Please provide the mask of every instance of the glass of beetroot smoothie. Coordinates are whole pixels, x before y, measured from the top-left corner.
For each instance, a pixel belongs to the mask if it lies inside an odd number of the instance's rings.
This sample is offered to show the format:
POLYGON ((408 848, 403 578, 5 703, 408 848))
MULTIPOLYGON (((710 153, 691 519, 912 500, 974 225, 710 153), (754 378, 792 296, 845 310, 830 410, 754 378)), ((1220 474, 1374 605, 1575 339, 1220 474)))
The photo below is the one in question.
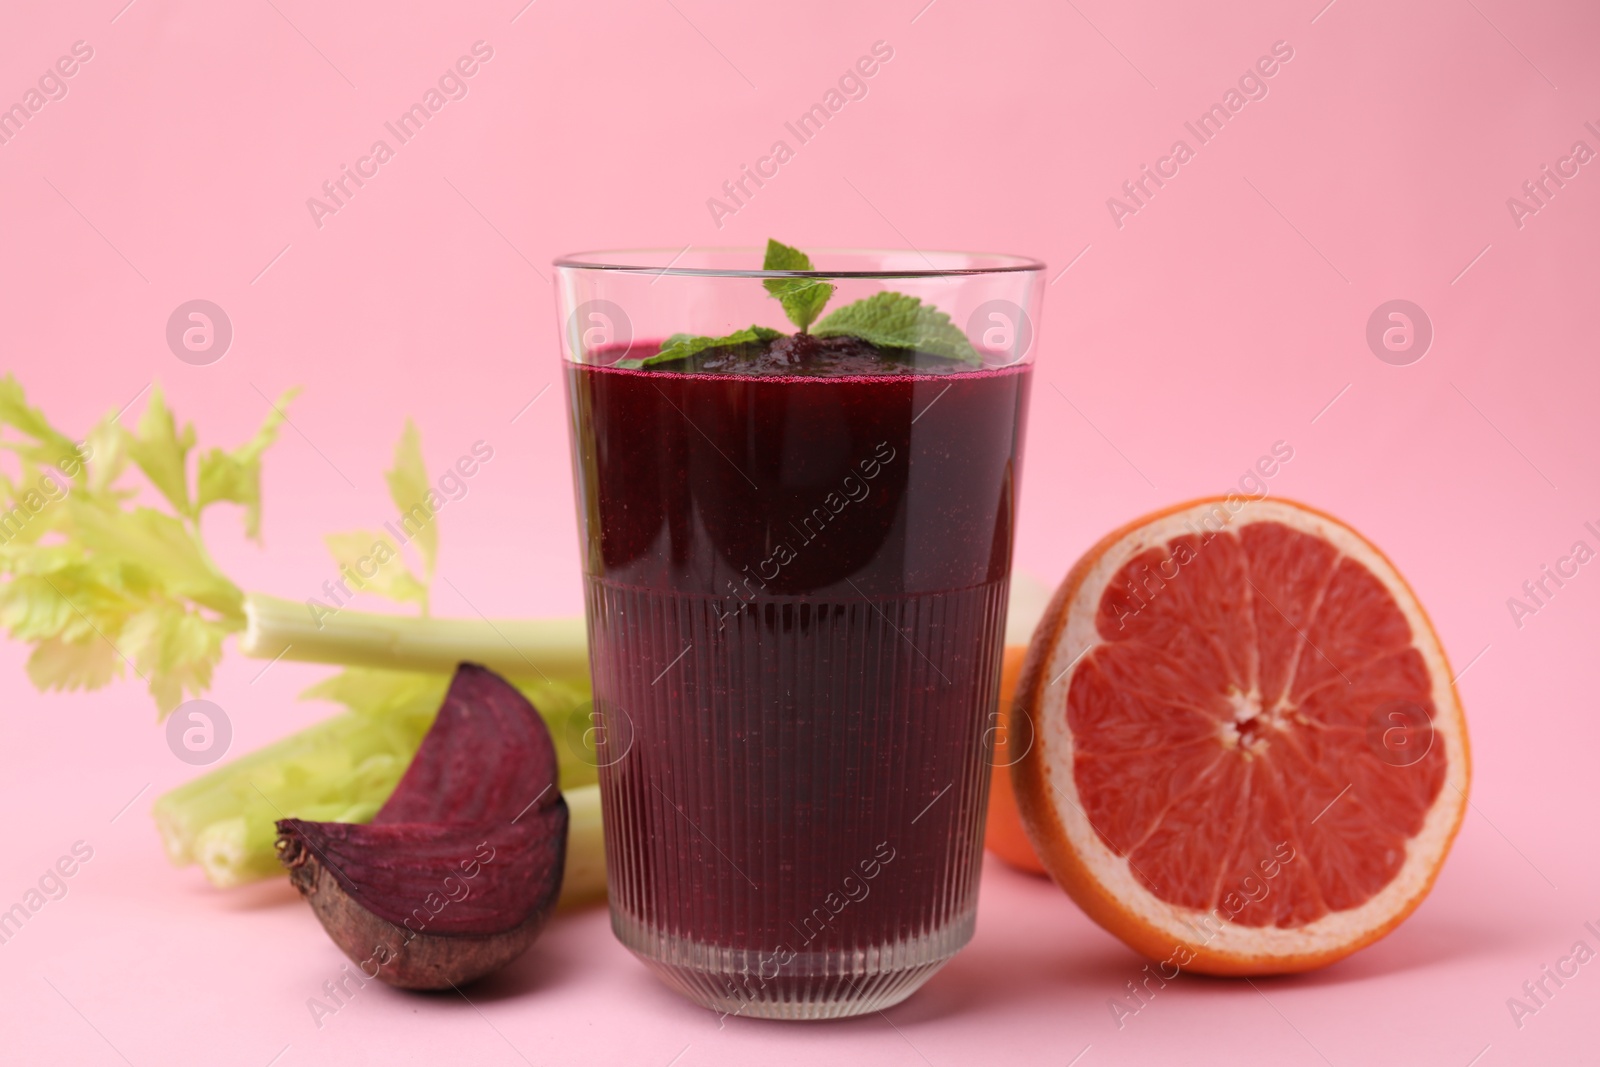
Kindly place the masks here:
POLYGON ((1023 437, 1043 265, 1023 258, 948 253, 816 252, 814 258, 773 242, 765 250, 593 252, 557 260, 557 283, 596 709, 611 915, 615 934, 671 987, 721 1013, 789 1019, 832 1018, 880 1009, 906 998, 972 937, 1023 437))

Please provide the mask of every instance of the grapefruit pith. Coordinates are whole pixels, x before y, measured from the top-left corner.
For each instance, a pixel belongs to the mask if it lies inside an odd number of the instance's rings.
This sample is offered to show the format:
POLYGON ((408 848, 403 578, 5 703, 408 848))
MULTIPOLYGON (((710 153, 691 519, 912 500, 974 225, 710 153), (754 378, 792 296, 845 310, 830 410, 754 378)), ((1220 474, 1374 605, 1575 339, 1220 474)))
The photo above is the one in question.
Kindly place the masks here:
POLYGON ((1431 887, 1465 811, 1469 761, 1466 727, 1443 650, 1422 608, 1390 562, 1358 533, 1328 515, 1292 502, 1229 497, 1183 505, 1130 523, 1093 546, 1066 577, 1034 635, 1013 707, 1013 732, 1034 741, 1013 771, 1017 800, 1036 851, 1051 875, 1094 920, 1138 951, 1166 965, 1215 975, 1295 972, 1330 963, 1382 937, 1413 911, 1431 887))

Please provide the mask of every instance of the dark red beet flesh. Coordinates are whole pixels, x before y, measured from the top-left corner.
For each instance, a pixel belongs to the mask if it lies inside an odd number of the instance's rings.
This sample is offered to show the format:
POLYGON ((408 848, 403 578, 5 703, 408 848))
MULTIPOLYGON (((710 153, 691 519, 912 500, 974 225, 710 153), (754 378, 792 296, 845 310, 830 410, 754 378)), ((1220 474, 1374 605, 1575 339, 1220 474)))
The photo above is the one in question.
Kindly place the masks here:
POLYGON ((515 959, 537 937, 560 892, 567 833, 567 807, 558 790, 556 753, 543 719, 520 692, 486 668, 464 663, 457 671, 437 719, 394 793, 370 824, 319 823, 287 818, 278 822, 280 857, 331 937, 366 974, 402 988, 439 989, 471 981, 515 959))

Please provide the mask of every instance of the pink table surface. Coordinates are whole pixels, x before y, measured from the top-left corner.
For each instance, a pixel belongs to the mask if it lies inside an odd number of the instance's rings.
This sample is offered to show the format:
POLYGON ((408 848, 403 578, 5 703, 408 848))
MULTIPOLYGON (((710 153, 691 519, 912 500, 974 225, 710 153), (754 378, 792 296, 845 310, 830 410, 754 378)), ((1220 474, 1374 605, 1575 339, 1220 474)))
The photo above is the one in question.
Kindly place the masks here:
MULTIPOLYGON (((1473 807, 1431 899, 1391 938, 1324 973, 1249 983, 1182 977, 1119 1029, 1108 1006, 1142 965, 1048 884, 989 866, 976 940, 914 999, 882 1015, 816 1026, 716 1020, 661 989, 612 938, 600 910, 562 918, 528 956, 464 1000, 367 989, 319 1028, 305 1005, 343 960, 283 883, 222 894, 164 862, 147 810, 152 797, 195 773, 173 757, 136 682, 89 694, 38 696, 22 674, 25 649, 1 644, 0 907, 18 900, 79 840, 94 856, 0 951, 0 1062, 26 1064, 508 1063, 581 1064, 1431 1063, 1600 1063, 1600 963, 1587 963, 1535 1014, 1514 1020, 1507 1002, 1600 924, 1595 818, 1600 564, 1589 564, 1519 626, 1506 602, 1579 540, 1600 549, 1595 303, 1600 171, 1570 161, 1575 141, 1600 151, 1600 9, 1574 0, 1165 4, 925 1, 780 5, 497 0, 403 11, 370 2, 35 1, 0 12, 0 104, 21 99, 78 40, 94 51, 0 148, 0 352, 37 402, 74 433, 160 382, 206 444, 241 441, 280 389, 305 386, 266 473, 266 551, 245 542, 226 508, 206 520, 215 555, 244 587, 303 599, 334 573, 319 536, 388 518, 381 473, 406 415, 415 415, 435 471, 483 439, 497 455, 443 516, 439 613, 562 614, 580 607, 564 420, 555 379, 550 257, 585 247, 791 244, 1004 249, 1051 263, 1018 532, 1019 566, 1052 582, 1106 529, 1168 502, 1227 489, 1279 440, 1295 451, 1269 488, 1338 513, 1382 545, 1420 593, 1462 678, 1475 755, 1473 807), (478 40, 493 48, 465 88, 335 213, 316 219, 306 204, 478 40), (756 195, 719 221, 706 205, 879 40, 895 55, 756 195), (178 361, 163 336, 172 309, 196 297, 217 302, 235 327, 226 357, 205 367, 178 361), (1372 311, 1393 298, 1420 304, 1436 333, 1424 358, 1403 366, 1379 360, 1365 338, 1372 311), (1294 52, 1206 144, 1185 129, 1278 43, 1294 52), (1181 138, 1196 151, 1134 214, 1106 205, 1181 138), (1569 174, 1535 205, 1521 189, 1548 164, 1569 174)), ((230 714, 240 754, 328 713, 293 698, 326 670, 229 654, 210 694, 230 714)))

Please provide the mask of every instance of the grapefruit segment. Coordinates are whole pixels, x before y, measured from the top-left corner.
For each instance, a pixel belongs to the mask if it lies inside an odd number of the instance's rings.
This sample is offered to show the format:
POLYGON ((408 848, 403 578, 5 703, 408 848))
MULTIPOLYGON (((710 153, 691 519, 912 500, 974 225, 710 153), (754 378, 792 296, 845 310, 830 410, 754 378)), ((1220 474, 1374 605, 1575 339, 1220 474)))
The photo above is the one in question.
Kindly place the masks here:
POLYGON ((1013 771, 1018 805, 1037 853, 1049 872, 1097 922, 1150 957, 1209 974, 1260 974, 1301 970, 1331 962, 1381 937, 1406 917, 1429 890, 1464 813, 1469 770, 1465 724, 1442 649, 1422 608, 1386 557, 1351 528, 1302 504, 1234 498, 1198 501, 1136 521, 1102 540, 1072 569, 1033 636, 1013 707, 1013 733, 1035 740, 1013 771))

